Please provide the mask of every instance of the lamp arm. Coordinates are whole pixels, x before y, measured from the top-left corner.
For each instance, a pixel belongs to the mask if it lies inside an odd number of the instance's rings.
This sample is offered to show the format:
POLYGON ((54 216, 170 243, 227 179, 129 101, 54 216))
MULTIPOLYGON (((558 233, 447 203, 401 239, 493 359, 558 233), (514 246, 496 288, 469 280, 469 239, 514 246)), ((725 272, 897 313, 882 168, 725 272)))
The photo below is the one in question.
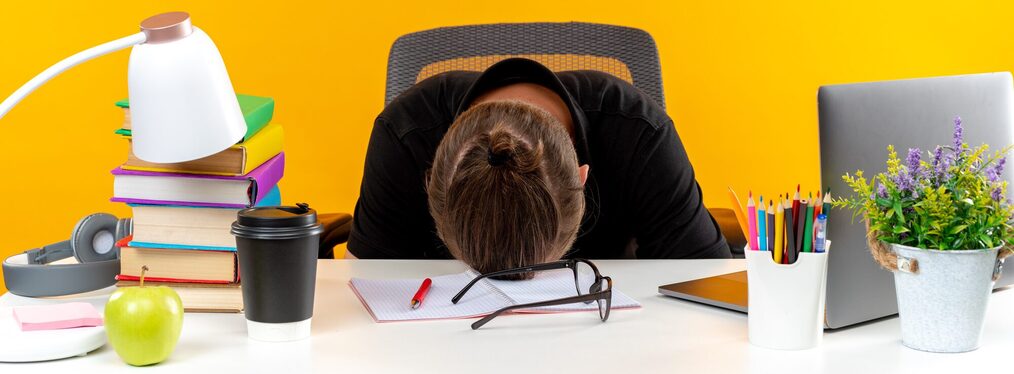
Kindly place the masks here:
POLYGON ((82 51, 64 59, 43 71, 22 86, 7 98, 0 105, 0 119, 25 97, 37 88, 51 79, 64 71, 88 60, 114 52, 142 43, 146 42, 146 36, 142 31, 135 34, 111 41, 82 51))

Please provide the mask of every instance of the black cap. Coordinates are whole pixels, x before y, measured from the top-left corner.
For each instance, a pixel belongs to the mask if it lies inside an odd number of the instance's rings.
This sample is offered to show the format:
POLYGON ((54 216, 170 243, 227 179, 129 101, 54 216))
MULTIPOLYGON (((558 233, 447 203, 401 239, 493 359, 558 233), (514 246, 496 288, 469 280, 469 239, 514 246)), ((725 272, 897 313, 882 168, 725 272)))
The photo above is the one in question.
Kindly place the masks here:
POLYGON ((232 233, 237 236, 259 239, 289 239, 311 235, 320 234, 323 230, 317 219, 316 211, 303 202, 294 206, 284 206, 256 207, 240 210, 237 215, 237 221, 232 224, 232 233))

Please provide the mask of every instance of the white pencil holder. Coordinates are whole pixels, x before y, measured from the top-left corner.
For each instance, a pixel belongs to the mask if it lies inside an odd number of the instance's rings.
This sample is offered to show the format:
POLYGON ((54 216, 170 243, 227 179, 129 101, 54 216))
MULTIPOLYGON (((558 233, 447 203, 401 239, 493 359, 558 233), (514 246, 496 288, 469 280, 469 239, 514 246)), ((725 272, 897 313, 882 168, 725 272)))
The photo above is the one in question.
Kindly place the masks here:
POLYGON ((816 347, 822 339, 825 298, 825 288, 827 253, 800 253, 796 262, 792 264, 776 264, 772 259, 771 252, 746 250, 748 285, 748 326, 750 343, 761 347, 784 350, 800 350, 816 347))

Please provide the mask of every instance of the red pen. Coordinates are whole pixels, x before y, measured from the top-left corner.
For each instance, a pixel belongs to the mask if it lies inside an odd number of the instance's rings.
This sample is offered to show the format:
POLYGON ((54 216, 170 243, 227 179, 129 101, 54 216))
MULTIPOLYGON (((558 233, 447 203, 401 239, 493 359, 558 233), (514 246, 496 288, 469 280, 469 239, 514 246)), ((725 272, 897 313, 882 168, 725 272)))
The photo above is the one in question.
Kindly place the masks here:
POLYGON ((420 306, 428 292, 432 283, 431 278, 426 278, 422 283, 420 287, 416 293, 413 297, 411 301, 411 308, 416 309, 420 306))

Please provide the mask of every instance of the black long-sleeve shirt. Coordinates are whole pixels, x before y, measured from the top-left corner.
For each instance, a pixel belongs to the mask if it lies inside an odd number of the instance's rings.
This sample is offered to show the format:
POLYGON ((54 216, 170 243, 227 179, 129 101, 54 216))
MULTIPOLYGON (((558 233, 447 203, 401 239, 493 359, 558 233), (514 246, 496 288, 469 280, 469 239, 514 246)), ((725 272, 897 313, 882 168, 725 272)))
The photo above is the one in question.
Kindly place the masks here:
POLYGON ((441 140, 454 120, 478 95, 493 88, 516 82, 529 82, 544 85, 560 95, 568 106, 573 117, 575 146, 580 164, 591 165, 585 188, 586 210, 579 234, 567 257, 588 258, 724 258, 732 255, 715 222, 703 204, 702 195, 691 164, 670 118, 653 100, 625 81, 604 73, 590 71, 552 72, 532 61, 515 59, 495 65, 482 74, 474 72, 451 72, 438 75, 418 83, 391 102, 376 119, 368 148, 360 196, 356 206, 348 250, 358 258, 415 258, 444 259, 452 257, 436 234, 434 222, 428 211, 425 177, 441 140))

